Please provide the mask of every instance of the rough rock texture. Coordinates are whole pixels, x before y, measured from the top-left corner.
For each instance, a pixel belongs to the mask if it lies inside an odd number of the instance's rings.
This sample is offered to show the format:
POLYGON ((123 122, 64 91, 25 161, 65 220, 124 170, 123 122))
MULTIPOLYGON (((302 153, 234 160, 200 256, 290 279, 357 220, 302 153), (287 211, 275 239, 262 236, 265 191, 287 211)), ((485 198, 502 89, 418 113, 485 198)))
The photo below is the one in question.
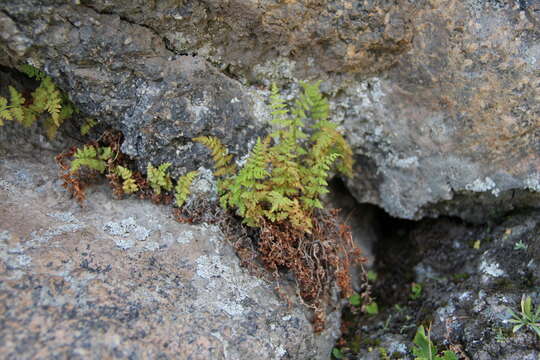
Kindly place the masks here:
MULTIPOLYGON (((172 219, 170 208, 135 199, 113 200, 108 186, 99 186, 88 189, 88 200, 82 208, 69 198, 60 183, 52 152, 35 147, 25 154, 18 148, 25 139, 12 137, 10 141, 2 138, 0 155, 0 302, 0 352, 5 359, 54 358, 98 359, 111 358, 147 359, 327 359, 339 331, 339 310, 329 315, 327 331, 315 336, 306 312, 293 295, 288 296, 293 302, 292 308, 274 292, 274 285, 251 275, 239 266, 239 261, 217 226, 179 224, 172 219)), ((27 143, 40 144, 39 138, 27 143)))
POLYGON ((337 105, 345 104, 343 111, 344 126, 351 135, 349 139, 358 147, 359 167, 356 178, 348 183, 358 199, 380 204, 393 215, 405 218, 418 218, 423 215, 450 214, 473 220, 483 220, 486 216, 499 215, 517 205, 539 205, 540 177, 540 111, 539 94, 540 20, 531 3, 524 1, 517 2, 450 1, 430 1, 417 11, 414 18, 414 38, 408 51, 399 57, 395 67, 364 82, 347 87, 337 105), (363 164, 369 170, 361 172, 363 164))
POLYGON ((41 2, 22 1, 8 4, 3 8, 13 19, 4 13, 0 13, 1 42, 18 61, 27 61, 43 69, 53 77, 83 112, 122 131, 125 135, 124 152, 137 158, 144 169, 148 161, 158 164, 168 161, 172 162, 177 174, 186 171, 181 167, 197 168, 201 161, 207 158, 202 146, 193 144, 190 138, 202 135, 218 136, 234 149, 246 149, 246 139, 253 138, 258 122, 265 117, 258 115, 257 100, 236 82, 224 76, 199 57, 177 55, 167 49, 163 40, 150 29, 121 20, 117 15, 99 14, 89 8, 51 1, 41 2))
POLYGON ((347 184, 358 200, 380 205, 394 216, 413 219, 427 215, 450 214, 478 222, 516 207, 540 205, 540 113, 538 97, 540 55, 538 6, 532 1, 437 0, 410 2, 364 1, 180 1, 82 1, 78 2, 22 0, 0 3, 1 62, 8 65, 30 61, 50 73, 83 111, 122 130, 126 135, 125 151, 139 159, 140 163, 172 161, 176 170, 196 167, 207 158, 201 147, 190 142, 191 137, 203 134, 219 135, 237 151, 243 154, 268 117, 256 88, 270 79, 285 84, 301 79, 323 79, 322 88, 331 96, 335 117, 343 126, 357 156, 357 173, 347 184))
MULTIPOLYGON (((462 352, 470 359, 489 360, 494 359, 515 360, 540 358, 539 338, 531 329, 524 327, 513 334, 510 309, 521 314, 520 303, 522 296, 531 296, 535 311, 540 305, 540 210, 531 210, 511 214, 502 223, 490 225, 468 225, 454 219, 445 218, 423 221, 415 225, 410 234, 408 259, 414 259, 413 280, 422 286, 421 296, 414 300, 409 297, 408 289, 397 290, 401 295, 400 307, 385 303, 378 317, 363 317, 357 330, 362 349, 358 354, 350 357, 356 359, 380 359, 380 347, 396 358, 413 359, 411 352, 413 335, 420 324, 431 325, 431 338, 440 350, 450 348, 462 352)), ((381 272, 379 278, 383 283, 387 274, 381 272)), ((385 284, 390 289, 397 284, 385 284)), ((377 299, 384 303, 386 299, 377 299)))

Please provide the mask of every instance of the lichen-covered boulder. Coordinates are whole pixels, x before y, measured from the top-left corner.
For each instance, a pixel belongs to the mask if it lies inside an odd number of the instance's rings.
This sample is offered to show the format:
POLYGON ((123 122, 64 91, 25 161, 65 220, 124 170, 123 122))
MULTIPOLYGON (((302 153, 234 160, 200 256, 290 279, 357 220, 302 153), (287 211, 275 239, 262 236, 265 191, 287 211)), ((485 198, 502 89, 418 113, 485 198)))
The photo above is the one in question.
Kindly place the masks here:
POLYGON ((73 201, 61 186, 53 158, 54 153, 36 148, 24 155, 17 148, 18 138, 0 152, 0 337, 0 352, 4 358, 80 358, 101 359, 105 358, 222 359, 327 359, 339 331, 339 309, 328 315, 326 331, 314 334, 309 314, 286 285, 281 287, 287 294, 292 306, 274 290, 274 284, 252 275, 241 267, 232 247, 216 225, 182 225, 173 219, 170 208, 135 199, 113 200, 110 189, 104 185, 90 188, 83 208, 73 201))
POLYGON ((83 1, 76 2, 21 0, 0 3, 0 62, 11 67, 27 61, 43 69, 57 81, 84 113, 121 130, 127 138, 123 149, 145 167, 147 162, 173 162, 176 174, 187 168, 194 169, 208 159, 202 147, 191 142, 193 136, 212 134, 221 137, 234 151, 244 155, 269 118, 258 89, 273 80, 286 86, 303 79, 323 80, 321 87, 331 98, 334 119, 343 126, 357 158, 356 174, 347 184, 358 201, 377 204, 394 216, 411 219, 447 214, 478 222, 495 217, 516 207, 540 206, 540 138, 538 90, 539 24, 537 5, 530 1, 488 2, 473 0, 429 0, 412 2, 350 1, 182 1, 83 1))

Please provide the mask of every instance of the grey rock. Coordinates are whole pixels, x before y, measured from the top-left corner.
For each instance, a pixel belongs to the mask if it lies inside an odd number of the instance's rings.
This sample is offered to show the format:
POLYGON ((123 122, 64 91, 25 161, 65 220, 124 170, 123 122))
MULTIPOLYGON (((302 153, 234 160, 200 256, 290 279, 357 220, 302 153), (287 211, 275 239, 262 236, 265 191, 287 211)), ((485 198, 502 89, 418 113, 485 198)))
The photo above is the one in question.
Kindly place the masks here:
POLYGON ((32 152, 14 151, 0 156, 0 336, 0 352, 4 358, 90 358, 235 359, 327 359, 339 333, 340 317, 339 306, 328 315, 326 330, 319 334, 314 333, 306 310, 296 297, 292 286, 283 283, 282 289, 293 303, 291 307, 274 290, 275 284, 254 276, 240 266, 240 261, 217 226, 180 224, 173 219, 170 208, 135 199, 113 200, 109 186, 99 185, 88 189, 87 200, 82 207, 75 203, 61 186, 52 152, 35 148, 32 152))
POLYGON ((159 6, 147 1, 86 1, 74 2, 22 0, 0 4, 1 62, 9 67, 26 62, 38 66, 51 75, 85 113, 121 130, 125 136, 124 151, 135 157, 143 169, 148 161, 174 163, 174 175, 208 165, 208 154, 201 146, 190 141, 195 135, 217 135, 241 157, 257 135, 263 133, 268 115, 258 89, 272 79, 287 86, 301 79, 322 79, 322 89, 331 97, 334 119, 340 123, 354 149, 357 162, 355 175, 347 184, 358 201, 379 205, 393 216, 410 219, 447 214, 478 222, 500 216, 513 209, 540 205, 540 137, 538 92, 539 20, 534 2, 494 2, 447 0, 390 3, 382 1, 363 2, 251 1, 160 2, 159 6))
MULTIPOLYGON (((440 246, 446 249, 447 255, 443 255, 441 251, 430 251, 420 264, 429 264, 439 275, 438 279, 424 280, 424 291, 422 300, 426 307, 432 309, 432 324, 431 339, 440 344, 458 344, 471 359, 532 359, 540 356, 536 345, 537 337, 527 326, 512 334, 512 327, 510 309, 518 313, 522 312, 519 304, 522 296, 531 296, 536 307, 540 305, 538 262, 540 258, 539 246, 540 212, 530 211, 508 217, 503 223, 491 228, 483 226, 473 228, 462 225, 441 225, 447 234, 439 238, 440 246), (454 276, 464 272, 468 274, 466 280, 457 283, 449 280, 454 276), (524 250, 515 249, 515 245, 518 240, 529 246, 524 250), (478 250, 470 245, 470 239, 480 240, 478 250), (448 245, 459 241, 464 245, 453 249, 448 245)), ((430 236, 428 232, 422 234, 418 233, 419 240, 424 236, 430 236)))

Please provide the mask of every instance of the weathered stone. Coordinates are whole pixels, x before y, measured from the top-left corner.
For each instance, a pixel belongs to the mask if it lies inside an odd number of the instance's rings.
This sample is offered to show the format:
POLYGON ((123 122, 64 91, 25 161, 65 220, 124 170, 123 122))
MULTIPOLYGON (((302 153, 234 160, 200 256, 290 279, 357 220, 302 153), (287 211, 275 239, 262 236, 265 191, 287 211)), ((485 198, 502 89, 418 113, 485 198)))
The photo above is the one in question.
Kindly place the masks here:
POLYGON ((202 135, 214 135, 219 137, 235 151, 246 150, 249 141, 257 132, 258 123, 264 116, 257 117, 258 98, 232 80, 221 74, 199 57, 177 55, 167 49, 163 40, 148 28, 124 21, 118 15, 98 14, 90 8, 51 1, 43 2, 22 1, 5 5, 7 14, 0 15, 4 49, 21 62, 29 62, 44 70, 52 76, 83 112, 122 131, 125 136, 123 151, 135 157, 143 169, 149 161, 158 164, 168 161, 172 162, 175 176, 187 168, 195 169, 204 161, 209 162, 204 148, 191 142, 191 138, 202 135), (29 44, 22 55, 15 50, 23 47, 19 43, 29 44))
POLYGON ((378 277, 373 286, 377 300, 381 304, 379 316, 365 316, 356 320, 360 322, 354 334, 349 334, 350 339, 359 339, 361 349, 355 357, 359 360, 384 358, 379 354, 382 348, 389 357, 414 360, 412 350, 415 333, 420 325, 429 326, 431 339, 440 351, 453 350, 462 358, 491 360, 496 359, 515 360, 539 358, 538 337, 531 327, 525 326, 513 333, 512 311, 521 315, 520 303, 523 296, 530 296, 535 312, 540 303, 540 210, 514 212, 497 225, 471 225, 451 218, 428 219, 408 224, 407 252, 393 253, 405 242, 398 236, 394 237, 394 247, 380 248, 378 254, 378 277), (413 281, 422 287, 418 297, 411 298, 410 286, 413 281), (381 295, 395 292, 400 300, 396 303, 389 302, 381 295), (414 267, 413 278, 409 277, 410 266, 414 267), (393 273, 397 266, 400 278, 393 273))
POLYGON ((427 215, 451 214, 479 222, 514 208, 540 205, 540 138, 538 90, 539 20, 532 1, 495 2, 447 0, 408 2, 365 1, 360 3, 331 1, 211 1, 197 2, 97 1, 66 4, 60 1, 19 0, 0 4, 2 62, 8 66, 28 61, 48 71, 84 112, 122 130, 127 138, 123 150, 137 158, 140 165, 171 161, 176 173, 200 166, 208 157, 201 146, 192 144, 191 137, 210 133, 220 137, 242 156, 266 122, 268 115, 256 88, 270 79, 285 84, 302 79, 323 79, 322 89, 330 95, 335 118, 343 127, 358 159, 355 177, 347 183, 357 200, 380 205, 393 216, 414 219, 427 215))
POLYGON ((431 1, 429 5, 417 12, 414 21, 414 40, 409 51, 401 55, 396 66, 383 74, 347 88, 336 104, 357 153, 361 155, 355 178, 348 182, 358 200, 381 204, 392 215, 407 218, 418 218, 424 215, 451 214, 471 220, 482 220, 489 216, 498 215, 516 206, 539 206, 540 152, 540 108, 538 100, 538 77, 539 35, 537 23, 531 17, 534 12, 524 1, 514 5, 475 1, 431 1), (362 171, 364 163, 368 171, 362 171))
POLYGON ((327 359, 339 331, 339 310, 329 314, 326 330, 319 335, 314 334, 307 312, 297 301, 292 289, 282 288, 293 302, 291 307, 274 292, 274 285, 251 275, 239 266, 239 260, 217 226, 180 224, 173 220, 170 208, 135 199, 113 200, 108 186, 90 187, 83 208, 75 203, 62 188, 53 159, 54 153, 35 148, 25 155, 8 147, 10 154, 0 156, 0 340, 0 352, 4 358, 91 358, 252 359, 327 359))

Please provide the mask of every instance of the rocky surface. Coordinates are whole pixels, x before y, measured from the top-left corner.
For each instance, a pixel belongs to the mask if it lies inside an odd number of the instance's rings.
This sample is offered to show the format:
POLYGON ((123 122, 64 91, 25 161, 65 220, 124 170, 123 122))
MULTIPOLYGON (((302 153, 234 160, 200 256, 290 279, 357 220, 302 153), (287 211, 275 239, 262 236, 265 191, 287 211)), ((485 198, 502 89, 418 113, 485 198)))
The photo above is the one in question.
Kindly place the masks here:
POLYGON ((212 134, 220 137, 235 151, 243 155, 269 118, 259 88, 272 80, 286 86, 292 95, 296 80, 321 78, 323 90, 331 97, 334 119, 340 122, 356 152, 357 172, 347 185, 358 200, 379 205, 394 216, 411 219, 449 213, 475 222, 496 217, 514 208, 540 205, 540 138, 538 90, 539 27, 538 8, 534 1, 428 0, 413 2, 362 1, 196 1, 90 1, 20 0, 0 3, 0 63, 11 67, 28 61, 50 73, 83 112, 117 128, 127 136, 124 150, 141 163, 171 161, 177 173, 196 168, 208 159, 202 147, 191 142, 193 136, 212 134))
POLYGON ((468 225, 454 219, 445 218, 420 222, 411 226, 405 239, 396 238, 408 251, 400 251, 398 246, 379 249, 376 269, 379 275, 373 286, 381 311, 377 316, 365 316, 355 319, 358 323, 355 335, 351 335, 351 342, 361 350, 357 353, 352 352, 346 357, 352 359, 384 359, 383 352, 392 358, 413 359, 411 352, 414 333, 419 325, 431 326, 431 338, 440 350, 452 349, 463 358, 487 360, 496 359, 514 360, 523 359, 536 359, 540 357, 539 337, 529 328, 524 327, 513 334, 510 309, 521 314, 520 303, 522 296, 530 296, 535 310, 540 306, 540 210, 528 210, 508 216, 504 221, 488 226, 468 225), (413 281, 421 286, 421 294, 415 299, 411 298, 410 285, 413 281), (401 281, 397 281, 393 273, 400 273, 401 281))
POLYGON ((75 203, 62 188, 51 149, 37 147, 43 141, 28 134, 24 137, 2 139, 0 155, 0 302, 0 352, 5 359, 60 358, 101 359, 105 358, 218 359, 327 359, 339 331, 339 310, 329 314, 326 330, 319 335, 314 334, 307 311, 297 302, 293 292, 287 293, 292 306, 274 292, 275 284, 251 275, 239 265, 239 260, 217 226, 180 224, 173 220, 170 208, 135 199, 114 200, 107 185, 91 187, 83 208, 75 203))

